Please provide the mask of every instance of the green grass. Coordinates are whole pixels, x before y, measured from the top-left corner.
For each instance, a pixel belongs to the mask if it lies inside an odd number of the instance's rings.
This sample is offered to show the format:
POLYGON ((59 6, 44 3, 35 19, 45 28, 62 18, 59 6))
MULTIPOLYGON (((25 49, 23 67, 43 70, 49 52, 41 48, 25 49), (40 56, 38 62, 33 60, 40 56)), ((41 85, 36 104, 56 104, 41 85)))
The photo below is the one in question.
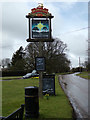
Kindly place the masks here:
POLYGON ((2 81, 0 81, 0 116, 2 116, 2 81))
POLYGON ((86 79, 90 79, 90 72, 82 72, 76 75, 86 79))
MULTIPOLYGON (((7 116, 13 112, 20 107, 20 105, 25 103, 25 87, 30 86, 38 86, 39 80, 34 78, 30 78, 30 79, 13 80, 8 81, 4 81, 2 82, 3 86, 2 87, 3 90, 2 95, 3 93, 2 98, 2 110, 3 116, 7 116)), ((39 110, 40 114, 39 118, 72 118, 72 107, 70 105, 68 100, 66 96, 62 90, 58 82, 58 76, 56 76, 55 84, 56 90, 56 96, 49 96, 49 100, 48 101, 44 95, 43 99, 39 99, 39 110)))

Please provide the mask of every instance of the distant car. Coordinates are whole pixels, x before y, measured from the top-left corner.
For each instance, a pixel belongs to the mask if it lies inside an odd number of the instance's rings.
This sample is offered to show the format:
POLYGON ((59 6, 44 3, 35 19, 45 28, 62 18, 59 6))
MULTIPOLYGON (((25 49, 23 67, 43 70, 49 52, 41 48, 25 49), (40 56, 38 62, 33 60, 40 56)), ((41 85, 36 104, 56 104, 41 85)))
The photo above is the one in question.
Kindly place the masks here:
POLYGON ((22 79, 25 79, 33 77, 38 77, 40 75, 36 73, 36 70, 33 70, 32 73, 28 73, 22 77, 24 78, 22 79))

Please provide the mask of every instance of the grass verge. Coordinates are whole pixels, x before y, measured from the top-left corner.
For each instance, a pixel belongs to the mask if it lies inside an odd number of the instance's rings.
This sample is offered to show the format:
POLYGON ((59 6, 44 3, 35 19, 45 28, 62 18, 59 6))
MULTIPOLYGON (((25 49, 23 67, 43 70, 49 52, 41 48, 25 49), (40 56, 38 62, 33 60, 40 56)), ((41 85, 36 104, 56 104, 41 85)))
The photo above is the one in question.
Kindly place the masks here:
POLYGON ((90 78, 90 71, 88 72, 82 72, 76 75, 79 76, 81 77, 89 80, 90 78))
MULTIPOLYGON (((3 116, 7 116, 13 112, 21 106, 21 104, 24 104, 25 100, 25 91, 24 87, 31 86, 38 86, 39 82, 40 81, 36 78, 32 78, 28 79, 23 79, 17 80, 3 81, 2 84, 2 110, 3 116)), ((65 94, 61 88, 58 81, 58 77, 57 75, 55 81, 55 85, 56 91, 55 89, 56 95, 57 96, 49 96, 49 100, 48 101, 44 95, 43 99, 39 99, 39 110, 40 114, 39 119, 46 118, 72 118, 72 107, 71 107, 67 98, 65 94)))

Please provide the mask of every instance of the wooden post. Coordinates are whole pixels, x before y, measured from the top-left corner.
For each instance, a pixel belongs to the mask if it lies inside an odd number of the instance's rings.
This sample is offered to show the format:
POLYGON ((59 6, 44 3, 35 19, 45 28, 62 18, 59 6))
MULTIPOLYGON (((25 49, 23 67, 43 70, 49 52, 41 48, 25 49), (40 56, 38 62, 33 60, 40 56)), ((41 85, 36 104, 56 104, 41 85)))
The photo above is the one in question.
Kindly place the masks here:
POLYGON ((29 19, 29 40, 31 37, 31 32, 30 27, 31 29, 30 22, 30 17, 29 19))
MULTIPOLYGON (((42 98, 43 98, 42 89, 42 85, 43 73, 41 70, 39 73, 39 97, 42 98)), ((39 57, 42 57, 42 53, 43 49, 42 42, 39 42, 39 57)))
POLYGON ((52 35, 51 37, 51 33, 52 31, 51 28, 51 18, 49 19, 50 21, 48 22, 50 22, 49 26, 50 36, 49 36, 51 40, 52 35))

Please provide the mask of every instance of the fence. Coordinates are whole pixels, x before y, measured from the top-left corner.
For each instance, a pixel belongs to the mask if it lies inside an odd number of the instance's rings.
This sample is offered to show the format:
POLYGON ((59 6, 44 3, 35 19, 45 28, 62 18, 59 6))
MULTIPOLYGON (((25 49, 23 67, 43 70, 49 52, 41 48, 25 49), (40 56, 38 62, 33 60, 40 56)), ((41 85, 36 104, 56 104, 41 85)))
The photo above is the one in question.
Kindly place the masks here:
POLYGON ((21 107, 14 112, 8 116, 6 117, 2 117, 1 120, 23 120, 24 107, 24 104, 22 104, 21 107))

